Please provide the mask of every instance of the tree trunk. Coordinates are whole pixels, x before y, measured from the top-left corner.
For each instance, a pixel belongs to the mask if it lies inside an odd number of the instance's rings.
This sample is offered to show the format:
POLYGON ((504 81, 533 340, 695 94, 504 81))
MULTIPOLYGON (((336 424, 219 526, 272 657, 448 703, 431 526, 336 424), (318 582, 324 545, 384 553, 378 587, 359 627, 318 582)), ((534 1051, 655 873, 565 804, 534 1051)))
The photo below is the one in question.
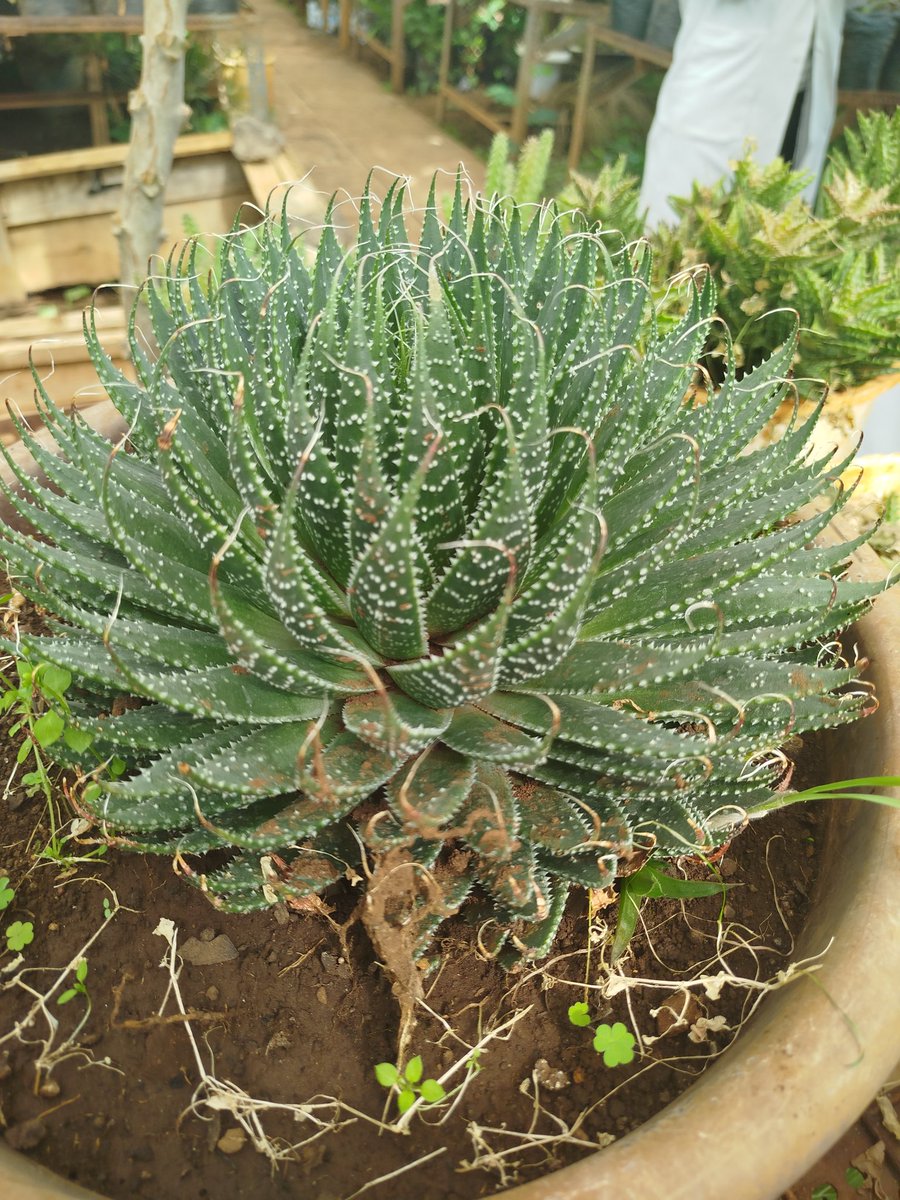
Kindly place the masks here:
POLYGON ((130 144, 126 162, 117 235, 120 250, 121 282, 126 285, 139 283, 146 275, 148 260, 159 248, 163 240, 163 209, 165 189, 171 169, 174 145, 186 113, 184 101, 184 66, 187 0, 144 0, 144 31, 141 39, 143 52, 140 83, 128 100, 132 119, 130 144))

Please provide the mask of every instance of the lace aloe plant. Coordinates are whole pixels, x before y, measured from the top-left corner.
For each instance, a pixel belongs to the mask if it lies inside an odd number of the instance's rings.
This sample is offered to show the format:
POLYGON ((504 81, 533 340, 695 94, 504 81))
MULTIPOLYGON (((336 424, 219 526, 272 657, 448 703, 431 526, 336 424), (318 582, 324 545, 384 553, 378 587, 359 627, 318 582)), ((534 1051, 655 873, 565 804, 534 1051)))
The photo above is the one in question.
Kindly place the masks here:
POLYGON ((556 200, 562 212, 581 213, 591 225, 599 223, 605 228, 619 230, 628 242, 641 237, 644 231, 644 213, 639 210, 639 179, 628 170, 626 155, 622 154, 613 162, 605 163, 593 179, 574 170, 570 170, 569 181, 556 200))
POLYGON ((648 288, 649 260, 604 231, 564 235, 555 212, 456 202, 446 227, 429 203, 419 245, 410 245, 397 187, 379 208, 364 198, 356 249, 345 254, 328 224, 311 267, 281 218, 227 240, 207 276, 195 241, 145 290, 157 346, 150 353, 133 327, 134 383, 106 358, 89 317, 85 332, 99 378, 129 427, 115 450, 80 417, 63 415, 35 379, 56 455, 18 426, 49 486, 33 481, 7 456, 25 496, 15 500, 35 533, 2 532, 5 557, 20 589, 59 619, 51 634, 20 633, 18 650, 72 672, 72 720, 93 739, 90 750, 68 759, 82 771, 81 806, 124 847, 179 856, 216 904, 241 911, 322 891, 347 869, 389 854, 424 868, 417 953, 435 925, 476 888, 509 952, 537 956, 548 950, 572 885, 607 886, 638 852, 708 849, 771 799, 787 735, 848 721, 865 709, 867 693, 825 640, 869 606, 874 588, 839 578, 850 547, 813 544, 846 497, 833 483, 843 466, 804 457, 812 419, 766 450, 744 451, 788 392, 793 340, 699 407, 685 400, 715 307, 712 283, 692 288, 687 317, 664 335, 657 330, 648 288), (97 762, 115 753, 128 767, 112 779, 97 762), (825 503, 801 520, 789 515, 820 496, 825 503), (200 855, 225 847, 214 868, 200 855))

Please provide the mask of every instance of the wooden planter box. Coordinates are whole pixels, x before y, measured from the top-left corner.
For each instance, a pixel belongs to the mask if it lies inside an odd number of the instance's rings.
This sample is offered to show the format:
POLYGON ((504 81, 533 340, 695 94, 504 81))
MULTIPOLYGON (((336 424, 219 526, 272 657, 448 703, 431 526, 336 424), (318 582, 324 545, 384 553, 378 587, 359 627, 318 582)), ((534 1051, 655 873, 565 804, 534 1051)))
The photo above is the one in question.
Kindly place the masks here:
MULTIPOLYGON (((111 145, 17 159, 0 163, 0 226, 5 228, 7 246, 5 258, 0 230, 0 306, 24 302, 26 295, 78 284, 100 285, 117 279, 119 269, 118 248, 114 237, 115 215, 119 205, 127 145, 111 145)), ((185 237, 184 219, 189 216, 203 231, 228 231, 241 204, 253 197, 242 167, 231 154, 232 135, 228 132, 188 135, 177 140, 172 173, 166 190, 165 229, 171 244, 185 237)))
MULTIPOLYGON (((35 423, 34 385, 29 364, 32 358, 49 393, 60 407, 67 409, 73 404, 81 410, 106 399, 106 394, 98 382, 95 369, 88 356, 82 330, 82 315, 80 311, 69 311, 57 317, 24 316, 12 318, 0 323, 0 439, 4 445, 13 444, 19 436, 8 407, 25 418, 32 427, 35 423)), ((133 377, 127 342, 125 313, 119 305, 97 308, 95 317, 99 340, 116 365, 133 377)))
MULTIPOLYGON (((111 145, 0 162, 0 438, 6 444, 18 437, 5 405, 10 401, 30 422, 35 410, 29 353, 47 383, 47 389, 59 407, 85 407, 105 398, 83 342, 81 313, 70 311, 59 317, 41 318, 35 313, 31 295, 80 284, 98 287, 117 280, 120 260, 114 231, 127 145, 111 145)), ((186 236, 185 221, 207 233, 227 232, 244 203, 263 211, 269 191, 297 174, 283 153, 271 161, 241 164, 231 153, 231 132, 187 135, 176 142, 176 157, 166 193, 165 224, 167 242, 159 252, 164 255, 186 236)), ((97 308, 98 333, 109 355, 124 368, 128 363, 125 316, 121 305, 97 308)), ((252 209, 246 217, 250 225, 260 218, 252 209)))
MULTIPOLYGON (((19 9, 23 17, 40 17, 109 14, 114 16, 133 15, 141 15, 143 11, 143 0, 19 0, 19 9)), ((240 0, 189 0, 188 13, 234 13, 238 11, 240 0)))

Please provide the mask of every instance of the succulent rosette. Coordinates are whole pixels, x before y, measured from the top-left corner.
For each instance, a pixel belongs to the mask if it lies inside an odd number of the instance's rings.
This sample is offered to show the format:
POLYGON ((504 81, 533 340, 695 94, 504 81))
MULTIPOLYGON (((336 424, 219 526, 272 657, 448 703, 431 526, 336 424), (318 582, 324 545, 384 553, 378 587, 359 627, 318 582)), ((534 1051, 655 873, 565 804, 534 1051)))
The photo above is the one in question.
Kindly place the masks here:
POLYGON ((810 460, 804 451, 815 417, 764 449, 747 449, 790 390, 791 340, 743 379, 727 366, 723 387, 704 404, 691 400, 697 357, 708 340, 715 298, 710 280, 688 280, 688 313, 676 328, 658 329, 649 292, 649 253, 604 230, 565 234, 554 210, 457 199, 446 224, 430 200, 418 245, 410 242, 398 186, 379 205, 364 197, 357 246, 346 253, 328 222, 312 260, 281 214, 225 239, 213 258, 195 239, 144 290, 155 346, 131 331, 135 381, 111 364, 89 318, 85 330, 99 378, 128 428, 114 449, 81 418, 62 414, 37 382, 53 453, 18 426, 47 482, 18 471, 30 533, 3 530, 3 548, 15 585, 58 619, 49 635, 20 632, 16 651, 73 673, 70 723, 91 738, 78 754, 60 739, 60 757, 81 771, 81 803, 108 835, 136 850, 178 855, 217 904, 240 911, 321 891, 366 857, 403 852, 441 889, 419 942, 477 888, 500 943, 532 957, 548 950, 572 885, 607 887, 638 853, 708 850, 772 800, 788 736, 855 718, 867 697, 828 640, 869 605, 874 588, 840 578, 850 547, 814 543, 846 497, 835 481, 846 464, 810 460), (114 755, 127 765, 117 778, 103 767, 114 755))

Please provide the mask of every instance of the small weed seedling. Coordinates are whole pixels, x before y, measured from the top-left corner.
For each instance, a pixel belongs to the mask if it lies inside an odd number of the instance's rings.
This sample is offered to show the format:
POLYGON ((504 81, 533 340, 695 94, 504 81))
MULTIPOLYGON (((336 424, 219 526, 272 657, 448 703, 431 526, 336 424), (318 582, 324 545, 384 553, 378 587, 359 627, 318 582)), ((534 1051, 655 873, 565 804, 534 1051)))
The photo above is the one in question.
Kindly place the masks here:
POLYGON ((75 980, 73 985, 62 993, 57 999, 57 1005, 65 1005, 77 996, 82 995, 89 1002, 88 990, 85 982, 88 971, 88 961, 83 957, 77 964, 75 970, 75 980))
MULTIPOLYGON (((616 1022, 612 1025, 602 1024, 596 1027, 593 1043, 594 1048, 603 1058, 604 1065, 608 1068, 630 1064, 634 1059, 634 1050, 637 1040, 622 1022, 616 1022)), ((584 1002, 576 1002, 568 1008, 569 1021, 576 1027, 589 1027, 591 1023, 588 1005, 584 1002)))
POLYGON ((422 1079, 424 1068, 421 1056, 417 1055, 408 1061, 402 1073, 397 1065, 386 1062, 378 1063, 374 1069, 378 1083, 385 1088, 396 1092, 398 1110, 401 1115, 409 1109, 419 1096, 425 1104, 437 1104, 446 1097, 445 1088, 433 1078, 422 1079))
MULTIPOLYGON (((874 788, 885 789, 894 789, 900 787, 900 776, 892 775, 848 779, 814 786, 804 790, 789 794, 781 808, 796 803, 820 800, 830 801, 837 800, 862 800, 894 808, 900 808, 900 801, 888 792, 876 793, 864 789, 874 788)), ((750 812, 751 818, 779 807, 771 800, 758 805, 750 812)))
MULTIPOLYGON (((50 832, 48 844, 34 856, 38 861, 48 860, 66 868, 77 862, 96 860, 105 854, 106 846, 102 845, 76 857, 69 853, 67 844, 75 834, 61 834, 46 750, 61 740, 75 755, 88 751, 93 739, 92 734, 69 724, 70 711, 66 695, 73 678, 68 670, 47 662, 31 663, 23 656, 15 660, 17 680, 0 671, 0 715, 8 714, 12 719, 7 732, 10 738, 21 737, 14 771, 6 786, 8 792, 20 767, 29 767, 18 779, 29 797, 40 794, 46 802, 50 832)), ((123 772, 126 764, 121 760, 115 759, 106 765, 106 770, 113 777, 123 772)))
POLYGON ((0 696, 0 713, 9 712, 14 720, 8 731, 10 737, 24 735, 17 754, 16 765, 20 767, 30 762, 30 769, 20 779, 29 797, 39 792, 49 797, 51 785, 43 752, 63 736, 73 749, 85 749, 85 735, 76 730, 66 730, 67 703, 64 694, 71 684, 71 675, 67 670, 48 663, 32 664, 20 658, 16 663, 17 681, 0 672, 0 680, 4 689, 0 696))
POLYGON ((719 894, 724 896, 728 885, 714 881, 695 881, 676 878, 665 873, 650 860, 637 871, 623 879, 620 884, 618 918, 610 956, 613 964, 619 959, 627 948, 635 931, 642 901, 649 898, 691 899, 719 894))
MULTIPOLYGON (((71 1058, 81 1058, 86 1064, 100 1065, 115 1070, 108 1058, 96 1059, 89 1049, 79 1044, 79 1037, 90 1019, 92 1008, 87 982, 88 968, 88 951, 120 909, 116 894, 110 891, 111 901, 103 905, 103 921, 63 967, 30 966, 19 956, 0 971, 0 993, 11 989, 33 998, 28 1011, 0 1033, 0 1052, 8 1042, 19 1042, 23 1047, 37 1047, 33 1063, 36 1076, 49 1076, 57 1065, 71 1058), (57 1007, 66 1005, 80 996, 85 1002, 71 1010, 74 1016, 64 1021, 57 1007)), ((34 935, 31 923, 19 921, 6 929, 8 949, 19 951, 32 940, 34 935)), ((9 890, 0 877, 0 894, 9 890)))
POLYGON ((852 1189, 857 1191, 864 1187, 866 1183, 866 1175, 856 1167, 852 1165, 845 1170, 845 1179, 847 1183, 852 1189))

